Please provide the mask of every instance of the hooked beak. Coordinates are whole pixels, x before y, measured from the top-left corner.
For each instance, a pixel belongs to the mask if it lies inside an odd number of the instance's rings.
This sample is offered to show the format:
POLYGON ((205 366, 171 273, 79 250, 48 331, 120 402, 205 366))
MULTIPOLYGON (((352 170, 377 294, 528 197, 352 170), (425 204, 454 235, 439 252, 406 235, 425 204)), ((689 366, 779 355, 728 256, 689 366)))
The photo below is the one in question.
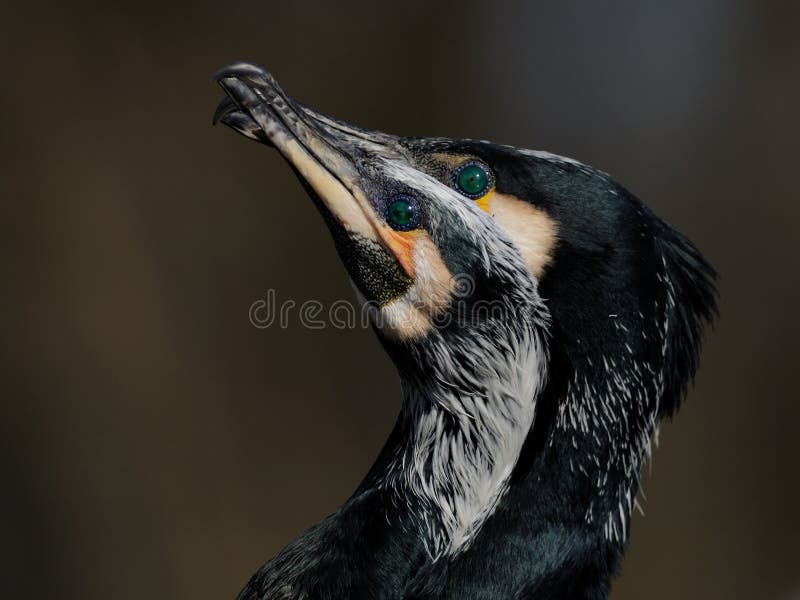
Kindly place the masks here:
POLYGON ((236 63, 219 70, 213 77, 227 94, 214 113, 214 123, 221 122, 247 137, 275 147, 294 169, 316 202, 332 231, 340 254, 357 286, 369 298, 389 300, 388 296, 410 287, 414 272, 411 238, 389 227, 370 201, 364 183, 364 172, 376 157, 389 160, 401 158, 395 136, 364 130, 330 118, 302 105, 287 95, 266 70, 248 63, 236 63), (388 277, 394 281, 389 292, 375 293, 362 287, 363 279, 375 276, 364 269, 395 270, 388 277), (385 256, 376 256, 380 250, 385 256), (392 265, 384 264, 389 258, 392 265))

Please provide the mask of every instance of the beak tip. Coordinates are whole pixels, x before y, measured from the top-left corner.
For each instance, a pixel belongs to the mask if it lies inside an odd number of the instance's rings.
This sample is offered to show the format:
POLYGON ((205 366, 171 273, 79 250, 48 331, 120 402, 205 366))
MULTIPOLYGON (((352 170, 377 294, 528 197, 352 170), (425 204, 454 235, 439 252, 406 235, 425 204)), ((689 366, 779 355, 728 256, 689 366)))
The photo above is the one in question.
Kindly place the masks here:
POLYGON ((224 99, 220 101, 215 110, 212 119, 212 125, 216 125, 224 119, 225 115, 236 109, 236 106, 227 95, 224 99))
POLYGON ((257 77, 273 79, 267 70, 257 65, 242 61, 227 64, 215 72, 212 77, 212 80, 218 83, 222 80, 228 78, 257 77))

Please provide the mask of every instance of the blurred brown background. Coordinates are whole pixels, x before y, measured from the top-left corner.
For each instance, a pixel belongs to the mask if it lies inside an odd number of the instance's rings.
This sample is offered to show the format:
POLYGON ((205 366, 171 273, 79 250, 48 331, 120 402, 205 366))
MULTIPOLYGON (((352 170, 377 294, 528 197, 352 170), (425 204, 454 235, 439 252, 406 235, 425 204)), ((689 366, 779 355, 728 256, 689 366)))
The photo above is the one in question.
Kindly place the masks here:
POLYGON ((797 380, 798 274, 800 50, 797 3, 717 0, 669 2, 462 2, 446 7, 429 2, 288 2, 64 4, 51 0, 37 7, 5 6, 0 38, 4 67, 0 110, 3 236, 0 546, 3 597, 78 599, 231 599, 252 572, 294 535, 346 499, 376 455, 400 406, 396 375, 370 331, 306 330, 293 320, 289 328, 258 330, 248 322, 248 307, 272 287, 281 299, 332 301, 353 296, 323 224, 287 168, 273 152, 209 124, 221 92, 209 80, 215 69, 237 58, 263 63, 298 98, 351 122, 400 134, 483 138, 570 155, 610 172, 694 240, 721 273, 721 320, 707 342, 696 386, 675 423, 664 426, 643 502, 647 517, 636 516, 630 553, 612 595, 613 599, 797 598, 800 593, 800 483, 797 380))

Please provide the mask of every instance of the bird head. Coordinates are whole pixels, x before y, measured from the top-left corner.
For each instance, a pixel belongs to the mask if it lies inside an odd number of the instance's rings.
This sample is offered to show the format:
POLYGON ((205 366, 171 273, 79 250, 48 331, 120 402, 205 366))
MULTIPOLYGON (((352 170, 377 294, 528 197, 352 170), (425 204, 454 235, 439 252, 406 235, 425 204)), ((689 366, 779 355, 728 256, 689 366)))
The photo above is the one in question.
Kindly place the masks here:
MULTIPOLYGON (((542 445, 559 447, 558 462, 572 473, 593 489, 596 474, 610 484, 602 506, 582 503, 580 516, 608 528, 607 535, 623 538, 627 522, 603 522, 627 496, 626 515, 635 491, 640 463, 658 419, 676 408, 696 368, 703 322, 715 312, 714 273, 689 241, 662 221, 610 176, 568 158, 481 141, 399 137, 355 127, 312 110, 289 97, 267 71, 242 62, 222 69, 214 76, 226 93, 214 119, 254 140, 273 146, 287 160, 321 212, 361 300, 369 305, 375 329, 406 382, 436 381, 436 387, 476 390, 484 378, 518 379, 516 393, 539 405, 536 426, 542 430, 542 445)), ((526 435, 533 421, 533 407, 521 424, 526 435)), ((468 413, 475 407, 451 406, 450 410, 468 413)))
POLYGON ((479 301, 526 304, 536 289, 536 277, 548 262, 555 242, 555 224, 542 212, 519 200, 510 209, 497 191, 492 168, 470 146, 442 140, 408 139, 360 129, 317 113, 288 97, 267 71, 248 65, 234 65, 216 74, 227 95, 214 118, 249 137, 274 146, 292 166, 328 224, 340 256, 362 301, 369 303, 378 334, 390 344, 412 345, 423 341, 444 323, 452 323, 454 310, 479 301), (513 242, 520 228, 513 229, 514 218, 522 218, 527 237, 513 242), (490 215, 499 210, 513 228, 506 229, 490 215))

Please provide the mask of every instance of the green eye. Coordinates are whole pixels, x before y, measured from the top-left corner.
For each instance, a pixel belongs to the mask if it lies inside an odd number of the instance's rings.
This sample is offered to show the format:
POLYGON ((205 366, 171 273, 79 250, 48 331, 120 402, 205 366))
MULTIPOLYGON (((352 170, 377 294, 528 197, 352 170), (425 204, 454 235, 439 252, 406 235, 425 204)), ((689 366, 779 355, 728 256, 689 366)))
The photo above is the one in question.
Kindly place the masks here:
POLYGON ((419 223, 419 211, 415 199, 407 195, 402 194, 394 197, 389 203, 386 210, 386 220, 393 229, 401 231, 408 231, 417 227, 419 223))
POLYGON ((480 163, 472 160, 461 165, 454 171, 452 179, 454 187, 463 194, 471 198, 476 199, 486 194, 493 184, 493 178, 487 167, 480 163))

